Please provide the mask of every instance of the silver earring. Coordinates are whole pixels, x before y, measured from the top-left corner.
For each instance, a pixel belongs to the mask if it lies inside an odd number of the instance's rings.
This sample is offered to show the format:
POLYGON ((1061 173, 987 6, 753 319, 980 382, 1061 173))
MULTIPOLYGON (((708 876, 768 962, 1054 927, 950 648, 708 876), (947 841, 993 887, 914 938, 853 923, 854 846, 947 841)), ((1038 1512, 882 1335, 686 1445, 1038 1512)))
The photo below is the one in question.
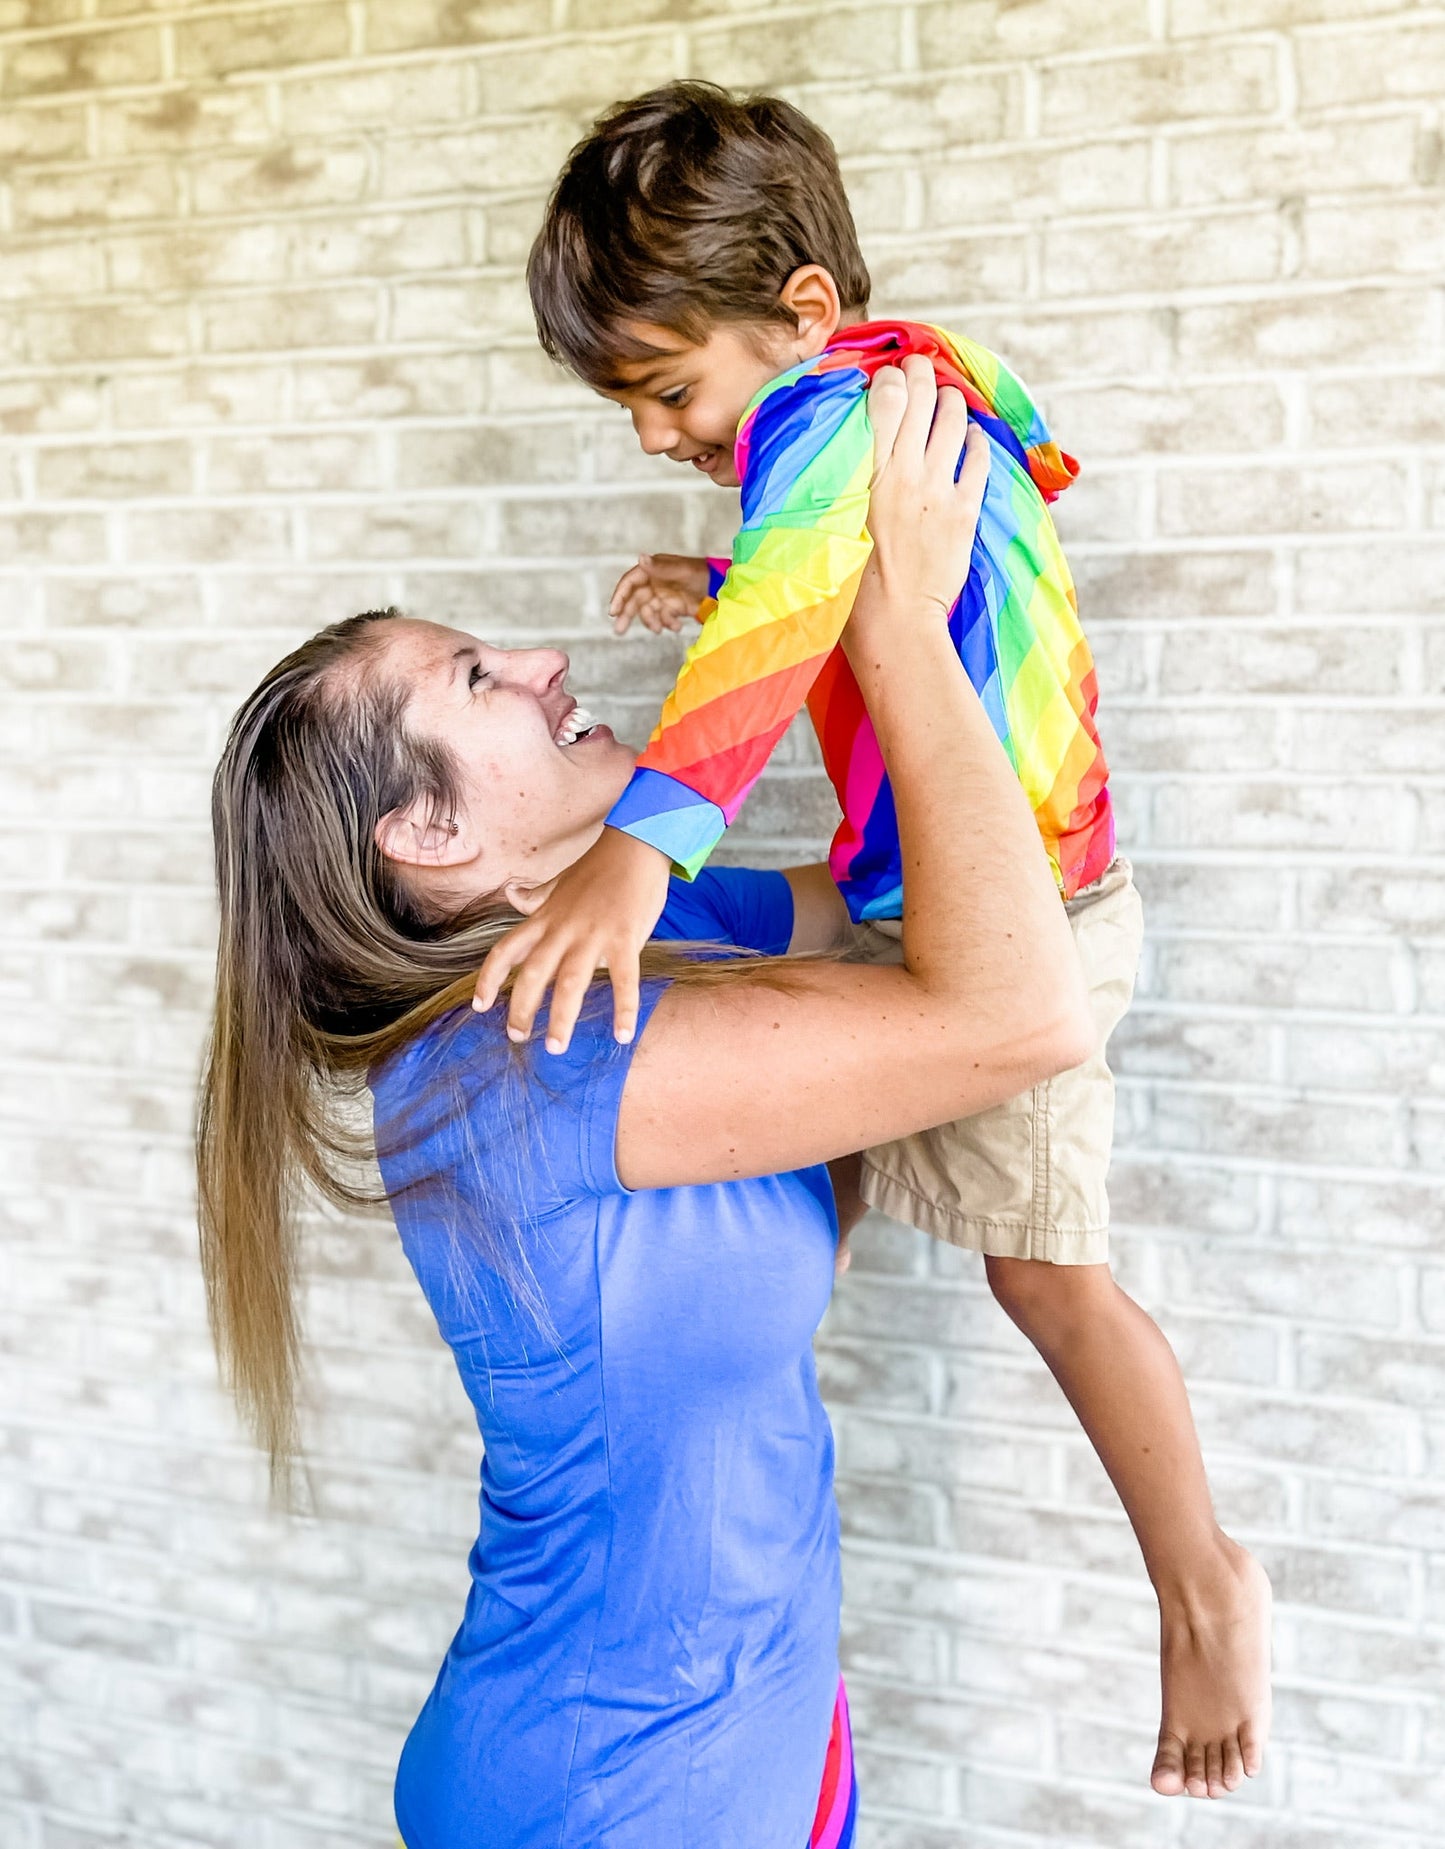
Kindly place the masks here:
POLYGON ((456 818, 450 818, 448 822, 449 833, 454 836, 459 833, 459 824, 456 818))

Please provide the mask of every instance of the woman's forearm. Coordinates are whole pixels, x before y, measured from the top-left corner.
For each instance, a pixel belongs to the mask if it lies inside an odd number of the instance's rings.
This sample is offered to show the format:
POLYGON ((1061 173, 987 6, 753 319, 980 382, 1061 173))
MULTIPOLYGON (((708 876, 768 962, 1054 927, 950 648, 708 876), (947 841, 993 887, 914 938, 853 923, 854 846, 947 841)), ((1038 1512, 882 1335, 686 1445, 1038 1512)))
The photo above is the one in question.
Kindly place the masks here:
POLYGON ((861 592, 845 644, 888 768, 896 806, 904 881, 904 966, 932 995, 960 1003, 1025 1036, 1083 1017, 1083 988, 1071 932, 1030 806, 936 609, 916 609, 875 578, 861 592))

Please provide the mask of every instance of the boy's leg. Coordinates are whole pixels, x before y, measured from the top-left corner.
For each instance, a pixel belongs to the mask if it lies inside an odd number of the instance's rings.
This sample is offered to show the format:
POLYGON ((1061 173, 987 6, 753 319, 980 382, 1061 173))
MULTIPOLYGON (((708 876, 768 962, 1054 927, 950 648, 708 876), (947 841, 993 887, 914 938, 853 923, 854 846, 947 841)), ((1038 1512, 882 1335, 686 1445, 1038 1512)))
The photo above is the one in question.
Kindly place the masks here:
POLYGON ((1118 1287, 1105 1265, 1067 1266, 987 1256, 989 1282, 1003 1308, 1031 1340, 1053 1372, 1111 1478, 1135 1530, 1160 1607, 1163 1714, 1151 1782, 1164 1795, 1222 1796, 1259 1770, 1269 1722, 1269 1582, 1254 1559, 1226 1537, 1217 1525, 1182 1376, 1166 1339, 1147 1314, 1118 1287))
MULTIPOLYGON (((864 1153, 860 1192, 869 1203, 950 1243, 984 1252, 994 1293, 1048 1361, 1121 1495, 1161 1601, 1163 1720, 1152 1782, 1163 1794, 1222 1795, 1256 1766, 1269 1729, 1268 1586, 1261 1568, 1219 1532, 1181 1374, 1161 1331, 1115 1284, 1107 1268, 1108 1208, 1105 1180, 1112 1143, 1114 1090, 1103 1047, 1130 1002, 1142 934, 1142 915, 1127 862, 1120 860, 1069 909, 1094 1008, 1100 1050, 1086 1065, 992 1111, 864 1153)), ((863 944, 871 960, 894 960, 900 948, 877 930, 863 944)))

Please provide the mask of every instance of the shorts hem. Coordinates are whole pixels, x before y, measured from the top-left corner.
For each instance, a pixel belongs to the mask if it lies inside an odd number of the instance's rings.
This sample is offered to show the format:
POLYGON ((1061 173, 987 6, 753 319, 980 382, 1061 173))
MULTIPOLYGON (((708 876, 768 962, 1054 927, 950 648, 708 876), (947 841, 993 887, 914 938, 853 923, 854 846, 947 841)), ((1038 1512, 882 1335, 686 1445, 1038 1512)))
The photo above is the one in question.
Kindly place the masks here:
POLYGON ((923 1196, 896 1177, 876 1167, 864 1153, 859 1193, 870 1206, 955 1247, 977 1251, 987 1256, 1037 1260, 1058 1265, 1092 1265, 1108 1263, 1109 1231, 1107 1224, 1097 1227, 1069 1228, 967 1214, 923 1196))

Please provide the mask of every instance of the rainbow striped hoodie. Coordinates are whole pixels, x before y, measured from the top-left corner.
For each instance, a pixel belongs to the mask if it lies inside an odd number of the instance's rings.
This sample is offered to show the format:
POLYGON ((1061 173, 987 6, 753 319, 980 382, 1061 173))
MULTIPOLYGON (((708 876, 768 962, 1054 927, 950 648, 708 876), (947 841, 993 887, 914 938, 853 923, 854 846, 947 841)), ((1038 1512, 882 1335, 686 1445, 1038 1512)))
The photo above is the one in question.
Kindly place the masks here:
POLYGON ((831 871, 856 921, 901 916, 902 872, 893 796, 859 688, 838 644, 872 546, 866 523, 874 449, 866 392, 875 370, 915 352, 928 356, 940 383, 959 387, 991 444, 990 470, 969 572, 948 619, 955 646, 1033 807, 1061 892, 1068 899, 1098 878, 1114 855, 1114 830, 1106 767, 1095 723, 1097 684, 1071 577, 1047 506, 1077 475, 1077 464, 1056 446, 1022 383, 987 349, 932 326, 889 320, 840 330, 823 354, 777 377, 756 396, 740 422, 734 456, 741 483, 742 524, 729 561, 715 561, 704 625, 609 823, 658 847, 689 877, 699 869, 739 810, 780 737, 806 702, 843 815, 829 854, 831 871))

